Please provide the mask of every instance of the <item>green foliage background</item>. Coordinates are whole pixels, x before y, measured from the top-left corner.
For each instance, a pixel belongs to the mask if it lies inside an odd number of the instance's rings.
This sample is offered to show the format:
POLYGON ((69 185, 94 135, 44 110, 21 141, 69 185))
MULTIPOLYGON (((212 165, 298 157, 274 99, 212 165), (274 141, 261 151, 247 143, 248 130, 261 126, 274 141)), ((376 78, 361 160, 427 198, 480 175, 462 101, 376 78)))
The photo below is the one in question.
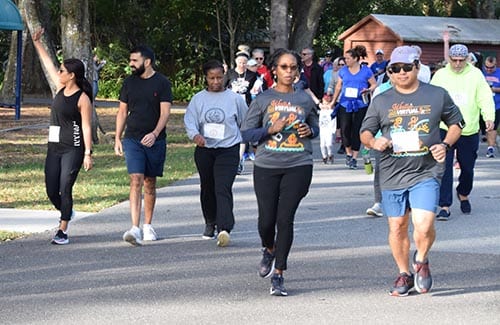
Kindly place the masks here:
MULTIPOLYGON (((146 44, 153 48, 157 56, 157 69, 169 77, 174 85, 174 98, 178 101, 188 101, 194 93, 203 87, 203 79, 201 73, 201 65, 209 59, 218 59, 229 64, 230 52, 235 51, 230 45, 230 39, 227 27, 230 21, 235 27, 235 44, 247 44, 251 47, 267 47, 270 18, 270 0, 173 0, 126 0, 120 1, 98 0, 89 0, 92 38, 96 54, 108 62, 101 74, 99 97, 117 98, 121 82, 128 74, 128 50, 136 45, 146 44), (220 31, 219 35, 217 15, 219 17, 220 31)), ((321 17, 318 32, 313 42, 316 53, 323 53, 329 49, 336 50, 338 55, 342 44, 337 39, 340 34, 362 18, 371 13, 387 14, 474 17, 474 6, 478 6, 486 1, 458 0, 328 0, 321 17)), ((59 40, 60 0, 46 0, 50 9, 51 20, 55 23, 50 30, 59 40)), ((0 30, 0 63, 7 59, 11 33, 0 30)), ((500 1, 495 1, 495 15, 498 19, 500 13, 500 1)), ((3 80, 3 70, 0 68, 0 80, 3 80)))

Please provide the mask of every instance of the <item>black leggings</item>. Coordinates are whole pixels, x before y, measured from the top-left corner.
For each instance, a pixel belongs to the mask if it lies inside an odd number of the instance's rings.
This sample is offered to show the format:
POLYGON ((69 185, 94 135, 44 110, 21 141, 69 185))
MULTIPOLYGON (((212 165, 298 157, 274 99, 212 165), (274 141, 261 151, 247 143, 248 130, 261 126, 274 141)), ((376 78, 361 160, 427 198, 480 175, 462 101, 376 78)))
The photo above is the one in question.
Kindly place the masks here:
POLYGON ((200 186, 201 190, 200 194, 201 206, 206 225, 216 225, 219 232, 225 230, 229 232, 233 229, 235 222, 233 211, 233 199, 232 188, 235 178, 239 161, 239 144, 228 148, 212 148, 196 147, 194 155, 195 161, 200 177, 200 186))
POLYGON ((359 151, 361 145, 360 138, 359 134, 363 120, 366 114, 367 108, 362 108, 355 112, 346 112, 346 107, 340 106, 339 112, 338 112, 342 137, 342 144, 346 147, 350 147, 354 151, 359 151))
POLYGON ((254 189, 256 194, 258 205, 258 230, 262 242, 262 246, 270 249, 274 248, 274 252, 276 257, 275 265, 276 269, 287 270, 287 261, 293 240, 294 224, 294 220, 295 214, 301 200, 308 192, 312 177, 312 165, 305 165, 296 167, 273 169, 254 166, 254 189))
POLYGON ((84 154, 82 147, 63 147, 49 144, 45 165, 45 181, 47 194, 54 207, 61 212, 61 220, 70 221, 73 208, 73 203, 72 190, 83 162, 84 154))

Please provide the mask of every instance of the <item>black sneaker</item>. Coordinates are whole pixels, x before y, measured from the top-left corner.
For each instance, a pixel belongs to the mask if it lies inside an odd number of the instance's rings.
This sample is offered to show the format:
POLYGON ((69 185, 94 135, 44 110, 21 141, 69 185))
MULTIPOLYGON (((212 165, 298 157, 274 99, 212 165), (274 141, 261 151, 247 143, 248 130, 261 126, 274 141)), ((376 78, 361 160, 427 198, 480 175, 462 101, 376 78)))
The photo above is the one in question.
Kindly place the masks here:
POLYGON ((451 214, 448 210, 444 209, 441 209, 437 215, 436 214, 436 219, 440 221, 445 221, 449 220, 451 214))
POLYGON ((408 274, 403 272, 399 274, 395 282, 394 281, 394 285, 390 290, 389 294, 392 296, 397 296, 401 297, 403 296, 407 296, 409 292, 414 286, 414 279, 413 274, 408 274))
POLYGON ((349 167, 352 159, 353 159, 351 155, 346 155, 346 159, 345 164, 348 168, 349 167))
POLYGON ((205 239, 215 239, 215 225, 210 224, 206 224, 204 234, 203 232, 202 238, 205 239))
POLYGON ((259 275, 264 278, 266 278, 270 276, 274 270, 274 267, 275 255, 269 252, 267 248, 263 247, 262 250, 263 256, 260 262, 259 267, 259 275))
POLYGON ((357 160, 355 158, 351 158, 348 166, 351 169, 356 170, 357 168, 357 160))
POLYGON ((52 244, 63 245, 69 244, 69 239, 67 234, 65 233, 60 229, 58 229, 51 242, 52 244))
POLYGON ((337 152, 339 154, 341 154, 339 155, 345 154, 345 149, 343 145, 341 145, 337 152))
POLYGON ((288 294, 285 287, 284 286, 284 279, 282 275, 278 274, 273 274, 272 278, 271 279, 271 283, 272 285, 270 289, 270 294, 276 296, 287 296, 288 294))
POLYGON ((456 192, 457 196, 457 197, 460 202, 460 208, 462 212, 462 213, 466 214, 470 214, 471 212, 471 205, 468 199, 462 200, 460 198, 458 191, 456 192))
POLYGON ((415 273, 415 288, 417 292, 422 293, 427 293, 431 290, 432 284, 432 278, 429 267, 429 263, 428 258, 425 263, 417 262, 416 259, 417 252, 415 251, 413 258, 413 266, 415 273))

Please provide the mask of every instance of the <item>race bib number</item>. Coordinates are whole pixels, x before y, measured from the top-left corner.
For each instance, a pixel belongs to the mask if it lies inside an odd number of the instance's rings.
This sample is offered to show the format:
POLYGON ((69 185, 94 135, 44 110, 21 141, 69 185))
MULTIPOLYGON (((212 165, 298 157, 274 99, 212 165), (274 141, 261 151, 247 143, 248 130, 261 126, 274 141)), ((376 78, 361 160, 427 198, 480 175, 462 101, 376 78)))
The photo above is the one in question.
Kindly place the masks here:
POLYGON ((49 136, 48 141, 51 142, 59 143, 60 141, 60 126, 51 126, 53 125, 49 126, 49 136))
POLYGON ((204 137, 215 139, 219 139, 220 140, 224 138, 225 126, 226 125, 215 123, 208 123, 204 125, 204 137))
POLYGON ((420 147, 418 133, 418 131, 407 131, 405 132, 397 132, 391 134, 393 149, 394 153, 403 152, 412 152, 419 151, 420 147))
POLYGON ((345 91, 345 97, 352 98, 357 98, 358 96, 358 90, 357 88, 347 87, 345 91))

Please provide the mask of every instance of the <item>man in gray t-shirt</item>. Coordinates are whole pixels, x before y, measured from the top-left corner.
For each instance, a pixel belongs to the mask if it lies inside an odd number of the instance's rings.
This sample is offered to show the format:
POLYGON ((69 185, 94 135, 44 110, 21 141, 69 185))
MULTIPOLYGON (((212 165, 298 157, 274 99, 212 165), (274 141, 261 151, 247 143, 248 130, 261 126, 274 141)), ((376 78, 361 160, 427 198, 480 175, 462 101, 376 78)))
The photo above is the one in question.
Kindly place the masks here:
POLYGON ((374 98, 369 107, 360 131, 362 143, 367 147, 381 152, 380 169, 380 180, 382 192, 382 205, 389 224, 389 244, 395 261, 399 269, 399 275, 389 293, 394 296, 405 296, 414 287, 419 293, 426 293, 431 289, 432 281, 427 256, 435 238, 434 220, 439 198, 439 185, 444 169, 444 163, 447 150, 460 136, 463 125, 460 111, 446 91, 442 88, 422 83, 418 79, 419 65, 418 54, 414 48, 407 46, 400 46, 392 52, 388 71, 391 75, 392 88, 374 98), (408 233, 410 210, 412 215, 413 233, 416 249, 412 260, 415 276, 410 271, 409 260, 410 239, 408 233), (440 140, 439 124, 442 120, 449 128, 444 141, 440 140), (383 135, 375 140, 374 136, 380 129, 383 135))

